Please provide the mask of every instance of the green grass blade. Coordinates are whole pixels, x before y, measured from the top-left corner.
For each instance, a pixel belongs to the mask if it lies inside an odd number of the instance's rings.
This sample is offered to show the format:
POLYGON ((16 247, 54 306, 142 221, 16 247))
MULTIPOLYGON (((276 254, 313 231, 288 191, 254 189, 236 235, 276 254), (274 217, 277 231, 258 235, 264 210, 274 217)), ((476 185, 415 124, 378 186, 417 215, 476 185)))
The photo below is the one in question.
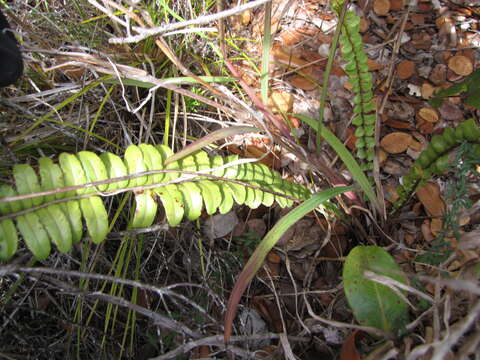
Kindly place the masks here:
POLYGON ((261 86, 261 95, 263 103, 267 104, 268 100, 269 72, 268 73, 270 58, 270 52, 272 39, 271 38, 271 22, 272 2, 265 3, 264 31, 264 36, 262 54, 262 61, 261 78, 260 82, 261 86))
POLYGON ((346 187, 337 187, 328 189, 320 192, 314 195, 280 219, 277 223, 267 234, 257 247, 244 268, 238 279, 230 296, 225 317, 224 334, 225 343, 227 343, 231 335, 233 321, 239 301, 246 288, 257 272, 262 265, 267 254, 272 249, 283 234, 296 222, 308 213, 312 211, 324 202, 332 198, 345 192, 353 190, 352 186, 346 187))
POLYGON ((320 123, 309 117, 301 114, 295 114, 295 117, 303 121, 316 130, 318 135, 324 138, 331 147, 332 147, 351 173, 353 178, 359 185, 367 197, 378 211, 381 212, 381 207, 373 188, 365 174, 358 163, 345 146, 329 129, 320 123))

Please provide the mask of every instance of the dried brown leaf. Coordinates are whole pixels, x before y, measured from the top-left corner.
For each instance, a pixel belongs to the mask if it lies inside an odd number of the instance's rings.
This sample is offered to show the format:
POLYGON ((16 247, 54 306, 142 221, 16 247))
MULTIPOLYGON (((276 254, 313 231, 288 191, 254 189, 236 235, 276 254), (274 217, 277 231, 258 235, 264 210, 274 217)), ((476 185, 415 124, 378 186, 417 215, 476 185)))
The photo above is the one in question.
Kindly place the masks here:
POLYGON ((443 102, 439 109, 439 112, 442 118, 446 120, 453 121, 459 121, 463 120, 464 116, 462 112, 456 104, 454 104, 450 101, 443 101, 443 102))
POLYGON ((447 68, 445 64, 437 64, 433 69, 429 77, 430 81, 434 84, 438 86, 443 84, 446 82, 446 78, 447 68))
POLYGON ((342 345, 340 356, 340 360, 361 360, 361 358, 357 350, 355 342, 356 335, 358 334, 359 330, 354 330, 348 337, 342 345))
POLYGON ((398 11, 403 9, 404 7, 404 0, 390 0, 390 9, 393 11, 398 11))
POLYGON ((292 111, 294 99, 293 95, 289 92, 285 91, 275 91, 270 94, 268 101, 268 107, 275 113, 288 113, 292 111))
POLYGON ((400 62, 397 66, 397 74, 400 79, 404 80, 410 78, 415 72, 415 63, 411 61, 407 60, 405 60, 400 62))
POLYGON ((428 215, 438 217, 442 216, 445 212, 445 203, 442 198, 438 184, 430 182, 425 185, 418 188, 416 192, 418 198, 424 207, 428 215))
POLYGON ((412 136, 410 134, 402 132, 394 132, 389 134, 382 138, 380 142, 381 147, 390 154, 396 154, 406 151, 409 146, 412 140, 412 136))
POLYGON ((373 6, 373 8, 376 14, 380 16, 386 16, 390 10, 390 0, 375 0, 373 6))
POLYGON ((431 97, 435 90, 435 87, 430 84, 431 83, 426 82, 422 84, 421 91, 422 98, 427 99, 428 99, 431 97))
POLYGON ((473 66, 472 62, 468 57, 461 55, 457 55, 452 57, 451 57, 448 62, 448 67, 455 73, 459 75, 464 76, 470 75, 473 71, 473 66))
POLYGON ((437 111, 432 108, 430 108, 424 107, 419 110, 417 114, 417 118, 431 123, 435 123, 439 120, 439 116, 437 112, 437 111))

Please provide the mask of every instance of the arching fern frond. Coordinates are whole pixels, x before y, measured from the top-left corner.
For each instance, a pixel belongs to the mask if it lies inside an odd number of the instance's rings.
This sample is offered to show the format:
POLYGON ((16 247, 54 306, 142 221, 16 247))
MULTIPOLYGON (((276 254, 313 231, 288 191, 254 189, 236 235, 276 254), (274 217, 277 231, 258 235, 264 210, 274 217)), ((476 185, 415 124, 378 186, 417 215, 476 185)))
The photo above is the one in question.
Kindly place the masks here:
POLYGON ((128 146, 122 158, 107 151, 99 156, 92 152, 82 151, 76 154, 62 153, 56 163, 49 158, 39 158, 37 170, 26 164, 15 165, 13 169, 14 187, 0 184, 0 260, 7 260, 16 253, 19 239, 17 229, 25 241, 27 246, 38 259, 45 259, 50 254, 52 241, 60 252, 67 252, 83 238, 83 222, 93 243, 101 243, 109 233, 108 215, 100 195, 107 196, 135 187, 135 210, 129 226, 133 228, 149 227, 154 222, 160 202, 163 206, 169 226, 176 226, 185 218, 192 220, 199 218, 204 208, 207 214, 228 213, 236 202, 256 209, 261 205, 270 206, 276 201, 281 207, 292 206, 293 198, 302 200, 311 196, 307 188, 283 179, 280 175, 263 164, 251 163, 239 163, 237 156, 209 156, 202 150, 164 166, 166 159, 172 155, 171 149, 163 145, 140 144, 128 146), (12 201, 5 198, 41 193, 35 197, 27 196, 12 201))
POLYGON ((399 197, 395 202, 393 207, 395 211, 404 205, 411 197, 419 186, 421 186, 434 175, 439 175, 443 173, 451 167, 450 153, 462 143, 467 142, 472 144, 471 153, 465 154, 464 160, 470 160, 480 165, 480 128, 476 125, 475 120, 472 118, 461 123, 454 129, 450 127, 445 128, 442 134, 433 136, 427 147, 415 161, 408 173, 403 177, 402 182, 396 189, 399 197))

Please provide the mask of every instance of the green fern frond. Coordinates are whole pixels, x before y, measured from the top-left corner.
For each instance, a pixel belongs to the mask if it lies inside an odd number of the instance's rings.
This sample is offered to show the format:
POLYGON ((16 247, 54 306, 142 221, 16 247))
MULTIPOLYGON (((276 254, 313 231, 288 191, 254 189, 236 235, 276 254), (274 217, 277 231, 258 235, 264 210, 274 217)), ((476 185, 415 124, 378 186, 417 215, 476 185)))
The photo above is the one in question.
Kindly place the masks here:
POLYGON ((356 144, 358 158, 365 161, 363 165, 364 169, 368 170, 373 168, 373 161, 375 154, 375 139, 376 107, 373 96, 373 90, 372 76, 368 69, 368 58, 365 52, 361 36, 359 30, 360 18, 352 11, 347 11, 344 22, 341 24, 342 30, 339 40, 342 54, 342 58, 346 61, 345 71, 349 77, 349 81, 352 86, 352 90, 355 94, 353 99, 354 107, 353 111, 354 115, 352 122, 356 127, 355 134, 357 139, 356 144))
POLYGON ((130 145, 126 150, 123 158, 108 152, 97 156, 94 152, 82 151, 76 154, 62 153, 56 163, 49 158, 39 158, 37 173, 30 165, 22 164, 13 166, 14 187, 0 184, 0 260, 9 259, 17 250, 19 240, 17 229, 36 258, 45 259, 50 254, 52 241, 60 252, 68 252, 74 244, 79 242, 83 236, 83 222, 92 241, 98 244, 105 239, 109 231, 108 215, 101 197, 115 194, 135 187, 135 210, 130 225, 131 229, 151 226, 155 219, 159 202, 163 205, 169 226, 176 226, 185 218, 192 220, 199 218, 204 208, 207 214, 228 213, 236 202, 256 209, 259 205, 271 206, 275 201, 282 207, 291 206, 294 199, 304 200, 311 195, 306 187, 286 180, 263 164, 251 163, 238 163, 238 156, 209 156, 202 150, 164 166, 166 159, 174 153, 165 145, 152 146, 148 144, 130 145), (47 194, 8 201, 4 198, 41 193, 47 194))
POLYGON ((449 155, 452 150, 464 142, 468 142, 473 144, 473 151, 467 155, 475 162, 480 163, 480 129, 475 123, 473 118, 460 123, 455 129, 449 127, 445 128, 442 134, 433 136, 428 146, 420 155, 411 168, 408 174, 402 178, 402 185, 399 185, 396 190, 399 196, 398 200, 393 205, 395 210, 401 207, 411 197, 418 187, 422 185, 434 175, 439 175, 446 171, 452 165, 449 159, 449 155))

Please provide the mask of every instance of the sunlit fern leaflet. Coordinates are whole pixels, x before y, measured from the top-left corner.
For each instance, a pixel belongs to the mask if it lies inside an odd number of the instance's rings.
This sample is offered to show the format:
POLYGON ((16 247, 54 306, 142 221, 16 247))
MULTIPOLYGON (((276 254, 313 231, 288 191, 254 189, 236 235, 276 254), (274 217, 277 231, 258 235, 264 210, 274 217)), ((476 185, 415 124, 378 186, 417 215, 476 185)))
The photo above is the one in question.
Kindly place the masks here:
POLYGON ((0 222, 0 260, 7 260, 17 252, 20 233, 31 252, 39 259, 47 259, 53 242, 61 253, 68 252, 84 235, 84 223, 90 239, 95 243, 101 243, 109 233, 108 213, 99 194, 108 195, 129 187, 154 186, 135 191, 135 209, 129 228, 141 228, 151 226, 155 220, 159 202, 163 205, 169 226, 176 226, 185 218, 192 220, 199 219, 204 208, 207 214, 228 213, 236 202, 256 209, 259 205, 271 206, 275 201, 282 207, 292 206, 294 198, 302 200, 310 196, 309 190, 304 186, 282 179, 281 175, 262 164, 246 163, 224 166, 238 160, 238 155, 208 157, 206 152, 200 151, 164 166, 166 159, 172 155, 171 149, 163 145, 140 144, 128 146, 122 158, 106 151, 99 156, 89 151, 82 151, 76 154, 62 153, 56 164, 51 158, 39 158, 38 163, 38 173, 28 164, 18 164, 13 167, 15 189, 9 185, 0 185, 0 198, 30 194, 138 174, 148 171, 161 170, 173 171, 146 175, 133 176, 129 179, 100 185, 83 187, 79 189, 7 202, 0 202, 0 213, 3 217, 0 222), (200 174, 192 175, 187 180, 181 172, 206 172, 218 178, 209 178, 200 174), (33 210, 16 216, 9 215, 29 209, 33 210), (178 179, 178 183, 164 184, 178 179), (81 199, 70 199, 81 195, 81 199))

